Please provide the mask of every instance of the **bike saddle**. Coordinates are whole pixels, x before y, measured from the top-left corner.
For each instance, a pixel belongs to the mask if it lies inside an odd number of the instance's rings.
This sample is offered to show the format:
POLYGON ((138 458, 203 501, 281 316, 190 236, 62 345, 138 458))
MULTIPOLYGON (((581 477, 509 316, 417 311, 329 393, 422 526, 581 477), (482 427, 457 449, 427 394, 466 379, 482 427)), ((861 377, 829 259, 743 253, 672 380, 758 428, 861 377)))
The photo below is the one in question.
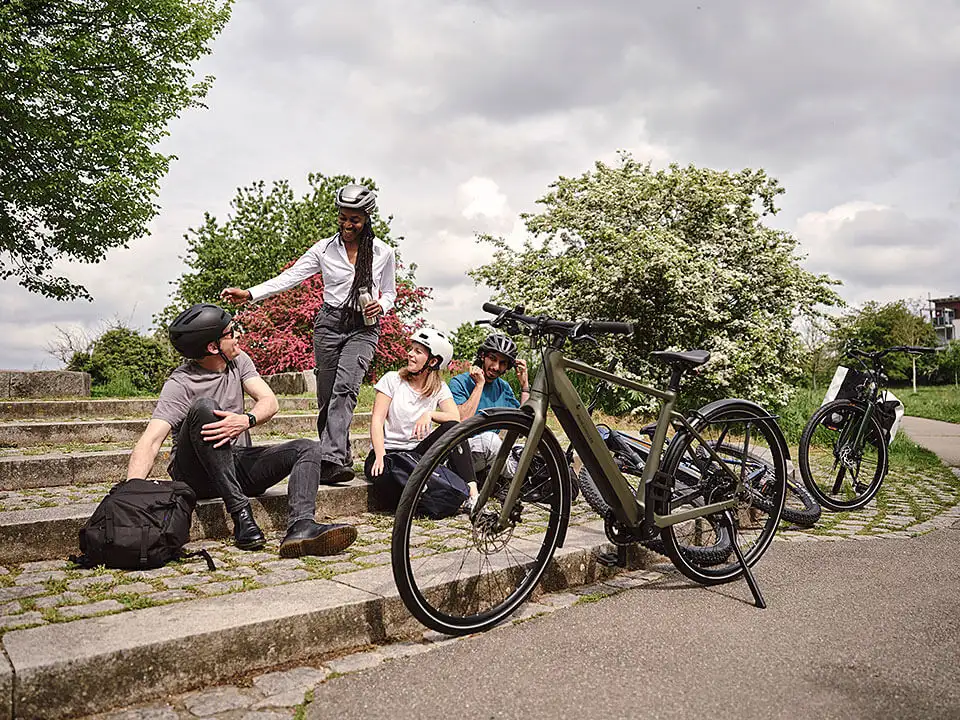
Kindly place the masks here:
POLYGON ((657 351, 650 353, 650 358, 667 363, 676 363, 684 365, 688 367, 694 367, 702 365, 708 361, 711 357, 709 352, 704 350, 693 350, 689 351, 657 351))

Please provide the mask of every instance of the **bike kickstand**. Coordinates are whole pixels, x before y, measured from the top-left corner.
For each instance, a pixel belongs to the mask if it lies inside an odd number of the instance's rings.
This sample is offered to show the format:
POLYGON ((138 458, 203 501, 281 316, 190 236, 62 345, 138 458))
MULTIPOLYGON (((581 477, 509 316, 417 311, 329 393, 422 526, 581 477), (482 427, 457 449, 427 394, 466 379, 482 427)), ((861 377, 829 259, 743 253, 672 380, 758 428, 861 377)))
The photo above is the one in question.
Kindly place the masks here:
POLYGON ((747 564, 738 544, 736 529, 731 512, 728 508, 724 513, 727 525, 730 531, 733 549, 736 556, 744 572, 744 576, 749 588, 753 595, 755 602, 755 606, 760 609, 766 608, 766 604, 753 576, 752 572, 747 564))

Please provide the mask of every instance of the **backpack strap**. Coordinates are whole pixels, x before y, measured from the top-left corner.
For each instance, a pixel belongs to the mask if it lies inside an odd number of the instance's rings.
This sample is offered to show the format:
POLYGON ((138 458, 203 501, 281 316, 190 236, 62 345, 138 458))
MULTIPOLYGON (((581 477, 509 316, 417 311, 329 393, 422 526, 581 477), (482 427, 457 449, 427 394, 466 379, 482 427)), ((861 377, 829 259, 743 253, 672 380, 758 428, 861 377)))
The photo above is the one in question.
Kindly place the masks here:
POLYGON ((139 564, 141 568, 146 568, 148 561, 148 550, 147 545, 149 529, 148 525, 145 524, 141 526, 141 536, 139 558, 139 564))
POLYGON ((213 571, 217 569, 213 560, 209 553, 206 549, 201 549, 194 552, 184 552, 181 550, 179 557, 183 559, 184 558, 203 557, 207 564, 208 570, 213 571))

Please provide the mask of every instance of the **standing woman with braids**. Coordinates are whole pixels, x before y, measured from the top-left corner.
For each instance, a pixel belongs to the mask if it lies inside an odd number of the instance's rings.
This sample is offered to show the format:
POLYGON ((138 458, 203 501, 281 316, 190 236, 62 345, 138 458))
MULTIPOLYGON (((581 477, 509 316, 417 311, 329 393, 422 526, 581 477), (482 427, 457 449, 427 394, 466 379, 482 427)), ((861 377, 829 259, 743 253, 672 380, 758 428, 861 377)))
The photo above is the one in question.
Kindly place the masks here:
POLYGON ((351 184, 339 189, 336 198, 339 232, 332 237, 317 242, 289 268, 273 278, 246 290, 234 287, 223 289, 220 298, 237 303, 257 301, 296 286, 318 273, 322 275, 324 303, 315 320, 314 339, 319 414, 317 426, 321 447, 321 481, 328 483, 346 482, 354 477, 349 442, 349 430, 361 382, 371 363, 380 334, 379 317, 393 308, 396 296, 394 249, 375 237, 371 224, 371 215, 376 206, 376 195, 364 185, 351 184), (360 295, 366 289, 374 299, 361 308, 360 295), (374 322, 365 325, 364 318, 374 322))

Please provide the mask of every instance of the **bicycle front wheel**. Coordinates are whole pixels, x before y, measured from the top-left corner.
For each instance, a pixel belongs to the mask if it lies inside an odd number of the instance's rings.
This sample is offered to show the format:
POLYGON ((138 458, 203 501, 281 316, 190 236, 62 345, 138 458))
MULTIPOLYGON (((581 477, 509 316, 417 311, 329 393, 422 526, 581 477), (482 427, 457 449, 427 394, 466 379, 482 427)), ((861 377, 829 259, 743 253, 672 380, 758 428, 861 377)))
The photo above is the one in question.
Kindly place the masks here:
MULTIPOLYGON (((656 513, 664 515, 736 498, 737 504, 730 512, 736 531, 735 538, 748 565, 755 564, 772 543, 783 510, 786 493, 786 460, 777 430, 766 412, 750 402, 732 400, 700 411, 701 419, 694 423, 700 438, 682 429, 671 442, 661 468, 671 479, 671 488, 656 501, 656 513), (731 473, 741 479, 739 492, 731 473)), ((728 538, 725 556, 705 564, 703 552, 691 552, 691 548, 716 548, 721 545, 722 534, 730 532, 722 512, 680 522, 663 528, 661 534, 667 554, 682 573, 698 583, 709 585, 732 581, 741 576, 743 570, 728 538)))
POLYGON ((843 511, 860 509, 870 502, 878 492, 887 471, 888 456, 884 433, 874 413, 860 443, 854 442, 865 417, 866 409, 864 404, 848 400, 835 400, 820 407, 809 420, 801 437, 798 454, 801 473, 806 487, 822 506, 834 511, 843 511))
POLYGON ((512 614, 535 590, 568 524, 571 497, 570 477, 563 453, 554 437, 545 429, 529 468, 521 482, 520 495, 505 525, 499 523, 502 506, 517 469, 517 460, 529 440, 532 419, 519 411, 474 416, 453 428, 425 454, 410 477, 399 502, 393 530, 391 554, 394 577, 400 596, 411 613, 427 627, 452 636, 488 630, 512 614), (490 437, 483 443, 469 441, 494 432, 500 446, 496 460, 478 453, 472 455, 480 488, 497 465, 502 469, 492 481, 493 492, 485 503, 455 516, 439 520, 430 518, 420 505, 432 473, 460 447, 490 447, 490 437))

